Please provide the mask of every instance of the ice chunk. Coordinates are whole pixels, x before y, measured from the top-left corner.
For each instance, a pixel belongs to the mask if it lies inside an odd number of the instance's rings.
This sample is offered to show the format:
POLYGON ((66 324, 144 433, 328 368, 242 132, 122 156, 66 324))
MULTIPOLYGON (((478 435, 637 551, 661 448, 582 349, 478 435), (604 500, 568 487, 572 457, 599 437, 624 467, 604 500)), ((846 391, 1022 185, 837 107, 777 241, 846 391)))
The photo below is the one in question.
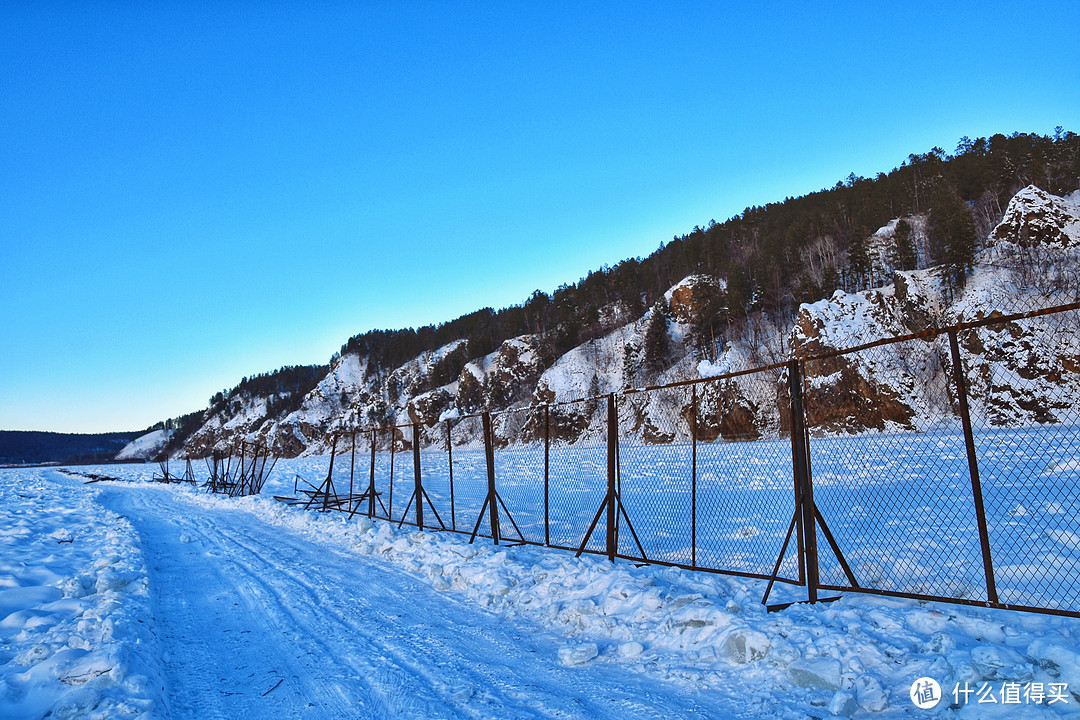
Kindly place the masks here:
POLYGON ((829 702, 827 706, 828 711, 834 716, 849 717, 859 708, 855 698, 851 693, 844 691, 838 691, 829 702))
POLYGON ((579 645, 569 646, 561 648, 558 652, 560 663, 566 666, 580 665, 586 663, 594 658, 600 653, 596 643, 585 643, 579 645))
POLYGON ((942 655, 955 649, 956 645, 956 640, 948 633, 939 631, 933 634, 929 642, 925 643, 921 647, 922 652, 937 654, 942 655))
POLYGON ((771 642, 767 636, 760 632, 744 628, 739 628, 728 634, 721 648, 722 655, 731 662, 738 664, 743 664, 762 659, 767 655, 771 648, 771 642))
POLYGON ((880 683, 874 676, 863 675, 855 679, 855 685, 857 705, 867 712, 881 712, 888 708, 888 699, 880 683))
POLYGON ((989 645, 975 648, 971 652, 971 664, 976 671, 983 679, 1014 679, 1015 672, 999 672, 1004 668, 1010 668, 1014 666, 1023 666, 1025 662, 1024 658, 1014 651, 1002 646, 989 645))
POLYGON ((825 657, 801 658, 791 663, 787 668, 788 677, 796 684, 805 687, 816 687, 835 690, 839 689, 841 685, 841 666, 838 660, 825 657))
POLYGON ((1029 645, 1026 654, 1042 668, 1052 674, 1056 674, 1072 688, 1080 688, 1080 653, 1048 638, 1039 638, 1029 645))

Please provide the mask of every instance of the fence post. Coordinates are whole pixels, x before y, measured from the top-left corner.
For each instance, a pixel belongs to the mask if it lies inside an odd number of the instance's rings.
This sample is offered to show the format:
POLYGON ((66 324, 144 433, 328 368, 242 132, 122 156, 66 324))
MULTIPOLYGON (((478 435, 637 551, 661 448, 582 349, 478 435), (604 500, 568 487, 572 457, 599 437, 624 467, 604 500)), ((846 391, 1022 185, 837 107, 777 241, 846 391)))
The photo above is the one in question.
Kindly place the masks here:
POLYGON ((692 474, 691 501, 691 567, 697 567, 696 558, 697 516, 697 451, 698 397, 696 390, 697 386, 695 384, 692 388, 691 423, 692 443, 692 465, 691 470, 692 474))
POLYGON ((374 518, 375 498, 376 489, 375 484, 376 445, 376 435, 377 431, 373 428, 372 432, 371 449, 370 476, 369 481, 368 512, 369 519, 374 518))
POLYGON ((245 465, 246 441, 240 441, 240 476, 231 492, 233 493, 242 492, 242 491, 246 484, 245 465))
POLYGON ((448 457, 449 484, 451 511, 452 529, 456 531, 456 519, 454 489, 453 464, 452 451, 451 428, 451 420, 447 418, 446 423, 447 453, 448 457))
POLYGON ((606 543, 607 553, 609 561, 614 563, 617 547, 616 525, 617 521, 616 490, 617 465, 616 460, 616 448, 618 440, 617 421, 614 392, 608 395, 608 414, 607 423, 608 427, 607 470, 608 494, 607 498, 606 543))
MULTIPOLYGON (((332 446, 332 450, 329 469, 326 484, 326 490, 323 499, 323 510, 326 511, 329 507, 329 499, 331 488, 334 488, 332 479, 338 438, 338 434, 336 431, 333 437, 332 446)), ((334 491, 336 497, 336 487, 334 491)))
POLYGON ((549 506, 549 471, 550 465, 549 461, 550 447, 550 420, 549 415, 550 405, 545 405, 544 412, 544 513, 545 545, 550 545, 549 506))
POLYGON ((788 363, 791 399, 791 433, 793 465, 796 482, 800 491, 804 562, 806 570, 806 581, 809 603, 816 603, 818 598, 819 573, 818 554, 816 535, 815 510, 812 484, 809 473, 807 454, 805 413, 803 403, 801 374, 798 359, 793 359, 788 363))
POLYGON ((494 544, 498 546, 500 538, 497 496, 495 486, 494 452, 491 416, 489 412, 484 412, 482 417, 487 471, 489 507, 489 523, 494 544))
POLYGON ((957 395, 966 447, 969 470, 982 553, 988 601, 997 604, 998 598, 982 492, 969 409, 965 376, 959 349, 957 329, 953 328, 948 331, 957 395))
POLYGON ((396 445, 396 439, 395 434, 397 428, 389 428, 390 444, 390 461, 389 484, 387 509, 387 519, 392 522, 393 516, 392 510, 393 506, 394 472, 396 445))
POLYGON ((423 493, 421 472, 420 443, 420 427, 419 423, 413 423, 413 451, 414 473, 414 490, 416 501, 416 522, 418 529, 423 530, 424 525, 423 510, 423 493))
POLYGON ((351 433, 351 450, 350 473, 349 496, 348 502, 351 510, 352 501, 353 503, 354 484, 356 449, 356 431, 355 425, 351 433))

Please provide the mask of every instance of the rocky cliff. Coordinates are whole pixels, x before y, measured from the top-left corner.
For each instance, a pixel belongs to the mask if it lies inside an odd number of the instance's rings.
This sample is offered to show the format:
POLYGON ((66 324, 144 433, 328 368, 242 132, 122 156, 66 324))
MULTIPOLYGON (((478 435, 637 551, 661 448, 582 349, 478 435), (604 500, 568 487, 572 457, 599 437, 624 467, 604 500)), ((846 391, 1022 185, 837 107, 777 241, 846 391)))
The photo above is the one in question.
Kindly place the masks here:
MULTIPOLYGON (((241 396, 208 411, 205 424, 190 438, 184 451, 200 456, 239 437, 266 442, 280 455, 327 453, 329 432, 342 428, 421 424, 425 444, 446 442, 442 420, 487 409, 527 408, 549 403, 562 403, 631 388, 720 375, 784 361, 794 354, 806 357, 997 314, 1008 314, 1075 301, 1080 297, 1080 192, 1062 199, 1031 186, 1015 195, 999 225, 987 237, 962 290, 954 287, 940 269, 896 270, 886 248, 895 237, 898 219, 878 230, 867 241, 875 272, 891 282, 860 294, 837 291, 831 298, 801 306, 791 326, 779 328, 762 315, 717 327, 709 342, 713 352, 703 353, 688 341, 697 304, 727 291, 722 279, 692 275, 671 288, 658 306, 636 319, 626 318, 623 308, 611 308, 605 317, 609 333, 575 348, 546 366, 542 359, 543 337, 529 334, 507 340, 492 354, 465 363, 453 382, 436 386, 434 370, 440 361, 461 348, 464 339, 423 354, 389 372, 375 372, 363 356, 349 353, 335 360, 326 376, 288 416, 268 417, 269 398, 241 396), (645 363, 646 331, 658 311, 667 330, 667 352, 660 370, 645 363)), ((953 418, 956 400, 951 386, 952 360, 946 336, 882 346, 805 364, 806 406, 812 433, 825 434, 926 429, 953 418)), ((959 338, 976 420, 992 425, 1056 422, 1063 419, 1066 399, 1080 397, 1080 346, 1076 312, 1061 316, 963 332, 959 338)), ((686 438, 692 421, 704 441, 753 439, 786 431, 786 370, 778 368, 696 387, 627 395, 620 401, 620 428, 648 443, 686 438), (697 396, 697 416, 691 417, 691 396, 697 396)), ((603 436, 603 403, 571 403, 551 409, 548 429, 557 442, 581 442, 603 436)), ((526 442, 537 438, 540 413, 523 411, 496 421, 503 442, 526 442)), ((926 256, 926 218, 911 216, 904 222, 917 254, 926 256)), ((454 443, 474 443, 478 439, 464 429, 454 443)), ((404 446, 412 440, 409 432, 396 435, 404 446)))

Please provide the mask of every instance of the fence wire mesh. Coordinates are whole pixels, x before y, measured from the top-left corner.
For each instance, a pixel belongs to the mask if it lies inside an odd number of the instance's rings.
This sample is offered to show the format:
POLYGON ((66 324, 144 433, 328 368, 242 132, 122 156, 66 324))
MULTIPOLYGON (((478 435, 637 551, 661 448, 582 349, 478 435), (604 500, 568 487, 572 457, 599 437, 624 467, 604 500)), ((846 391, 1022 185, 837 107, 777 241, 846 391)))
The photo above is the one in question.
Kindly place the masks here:
POLYGON ((617 406, 619 432, 618 443, 619 474, 618 491, 622 504, 618 516, 618 551, 621 556, 684 565, 693 565, 693 458, 692 421, 694 389, 690 387, 674 387, 633 394, 619 399, 617 406))
POLYGON ((452 460, 450 467, 454 482, 454 512, 452 520, 458 531, 471 533, 476 526, 481 537, 492 537, 488 516, 481 518, 481 512, 487 496, 487 472, 482 418, 478 416, 468 416, 450 421, 451 449, 452 460))
POLYGON ((456 505, 454 495, 452 468, 451 421, 443 421, 429 427, 422 427, 421 472, 425 504, 424 509, 425 527, 453 530, 458 529, 455 523, 456 505))
MULTIPOLYGON (((859 587, 899 593, 979 600, 987 599, 974 498, 960 416, 954 411, 955 383, 949 381, 948 338, 907 340, 804 364, 804 399, 815 504, 851 568, 859 587)), ((819 566, 824 586, 850 587, 849 581, 833 548, 819 538, 819 566)))
MULTIPOLYGON (((755 576, 770 576, 780 554, 795 510, 792 460, 790 440, 781 436, 781 427, 790 427, 790 408, 781 402, 787 375, 776 369, 703 383, 698 389, 697 432, 697 566, 755 576)), ((779 570, 779 577, 794 582, 801 580, 797 538, 789 542, 779 570)))
MULTIPOLYGON (((607 484, 607 455, 606 408, 601 398, 551 406, 549 410, 549 472, 551 480, 549 491, 549 533, 551 546, 577 550, 584 540, 586 533, 606 494, 607 484)), ((606 548, 602 526, 600 532, 594 532, 585 546, 586 551, 604 552, 606 548)))
POLYGON ((503 538, 516 538, 528 543, 543 544, 547 541, 545 522, 545 485, 544 408, 527 407, 496 414, 492 419, 492 429, 494 452, 495 487, 500 503, 500 528, 503 538))
MULTIPOLYGON (((810 585, 811 599, 818 587, 1080 614, 1080 362, 1080 308, 1073 306, 1001 319, 997 316, 817 356, 782 364, 697 381, 551 405, 534 405, 486 415, 340 434, 321 495, 311 479, 301 494, 329 509, 348 510, 414 525, 418 500, 423 502, 424 526, 640 560, 810 585), (418 436, 422 492, 417 492, 414 443, 418 436)), ((239 460, 223 455, 216 460, 218 482, 226 487, 234 475, 250 474, 239 460)))
POLYGON ((959 333, 958 344, 965 371, 979 474, 984 497, 990 550, 998 596, 1001 603, 1080 611, 1080 509, 1080 312, 1072 311, 975 328, 959 333))

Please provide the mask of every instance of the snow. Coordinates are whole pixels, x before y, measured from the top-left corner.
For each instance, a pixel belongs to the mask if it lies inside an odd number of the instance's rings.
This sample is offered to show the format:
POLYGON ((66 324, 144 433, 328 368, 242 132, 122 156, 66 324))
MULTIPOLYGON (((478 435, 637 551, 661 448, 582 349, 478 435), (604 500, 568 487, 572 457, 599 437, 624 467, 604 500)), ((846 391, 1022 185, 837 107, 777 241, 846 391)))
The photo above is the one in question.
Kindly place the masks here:
MULTIPOLYGON (((765 613, 760 581, 620 562, 527 546, 495 546, 452 534, 400 530, 388 523, 289 508, 262 496, 232 499, 201 494, 189 488, 148 483, 153 468, 125 464, 105 471, 132 482, 85 485, 51 470, 0 471, 0 614, 0 716, 7 718, 73 717, 505 717, 823 717, 831 713, 859 717, 907 717, 915 711, 908 694, 915 678, 934 677, 950 700, 954 683, 1064 682, 1080 691, 1080 620, 851 594, 835 602, 765 613)), ((1080 698, 1069 694, 1067 703, 1012 706, 1011 718, 1064 717, 1077 711, 1080 698)), ((293 472, 312 473, 312 458, 280 462, 273 485, 290 485, 293 472)), ((931 717, 969 716, 980 707, 949 708, 944 702, 931 717)))
POLYGON ((116 460, 120 461, 135 460, 152 460, 164 448, 174 431, 160 429, 145 434, 128 443, 116 456, 116 460))
POLYGON ((137 718, 159 715, 164 708, 161 672, 151 616, 146 570, 137 535, 128 520, 102 508, 81 483, 49 470, 28 470, 0 474, 0 667, 0 715, 8 720, 86 717, 137 718))
POLYGON ((729 366, 725 363, 717 362, 715 363, 708 360, 701 360, 697 366, 697 371, 700 378, 709 378, 727 374, 730 370, 729 366))

